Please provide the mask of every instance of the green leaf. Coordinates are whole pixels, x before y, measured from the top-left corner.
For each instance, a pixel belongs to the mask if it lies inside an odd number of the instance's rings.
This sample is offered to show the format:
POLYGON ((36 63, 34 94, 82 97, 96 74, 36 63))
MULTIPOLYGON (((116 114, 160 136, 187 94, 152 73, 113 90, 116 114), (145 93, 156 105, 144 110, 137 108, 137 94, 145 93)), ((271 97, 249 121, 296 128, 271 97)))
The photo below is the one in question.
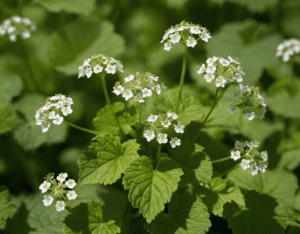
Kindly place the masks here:
POLYGON ((114 220, 110 220, 107 222, 103 222, 103 215, 102 208, 100 204, 96 202, 90 202, 86 204, 82 204, 72 209, 70 214, 66 217, 64 226, 62 230, 64 234, 103 234, 103 233, 110 234, 116 234, 121 232, 120 228, 116 225, 114 220))
POLYGON ((227 218, 228 223, 228 227, 233 229, 233 234, 241 234, 239 233, 248 234, 271 234, 269 233, 283 234, 285 233, 283 228, 279 225, 273 217, 275 214, 274 210, 276 209, 277 203, 275 199, 269 196, 264 194, 260 195, 255 191, 251 191, 245 194, 245 199, 246 207, 241 208, 235 203, 229 203, 225 204, 223 216, 227 218))
POLYGON ((52 48, 50 52, 51 60, 58 71, 65 73, 67 75, 74 75, 78 73, 78 67, 82 65, 84 60, 96 54, 102 54, 107 53, 108 56, 113 57, 121 55, 125 48, 125 43, 123 38, 117 34, 115 34, 113 25, 109 21, 104 21, 101 23, 92 23, 80 21, 76 21, 64 26, 59 32, 55 32, 52 36, 52 48))
POLYGON ((99 134, 104 133, 108 133, 113 135, 117 135, 120 134, 120 133, 119 123, 121 127, 122 131, 126 134, 133 134, 134 136, 134 129, 130 126, 132 126, 136 123, 137 119, 134 108, 125 108, 125 104, 121 102, 117 102, 112 104, 112 107, 114 112, 117 117, 118 118, 119 124, 116 121, 113 115, 112 114, 110 107, 107 105, 103 108, 98 111, 97 115, 93 120, 93 124, 95 129, 98 133, 99 134))
POLYGON ((232 180, 236 185, 244 189, 249 190, 254 189, 260 193, 269 195, 275 198, 280 202, 288 206, 293 206, 294 200, 293 198, 298 187, 298 182, 296 176, 292 173, 284 171, 272 171, 266 170, 264 173, 260 172, 256 175, 252 176, 248 171, 244 171, 241 167, 228 174, 228 179, 232 180))
POLYGON ((254 0, 250 1, 244 0, 209 0, 212 2, 218 4, 224 4, 225 2, 229 2, 241 5, 241 6, 245 6, 250 10, 254 12, 262 12, 276 5, 278 1, 279 0, 264 0, 266 1, 254 0))
POLYGON ((56 12, 64 11, 70 13, 86 15, 89 16, 96 7, 96 3, 95 0, 87 0, 83 1, 79 0, 59 0, 61 1, 53 0, 35 0, 35 3, 37 3, 41 5, 47 9, 48 11, 58 13, 56 12))
MULTIPOLYGON (((162 94, 153 96, 152 99, 147 100, 146 105, 147 103, 147 108, 143 112, 143 119, 147 119, 151 114, 167 113, 168 111, 175 112, 176 107, 178 99, 179 91, 176 89, 169 89, 166 94, 162 94)), ((182 93, 182 100, 179 105, 178 113, 178 117, 177 121, 182 123, 185 126, 192 121, 201 121, 204 115, 201 102, 197 99, 187 93, 182 93)))
POLYGON ((199 183, 209 183, 213 174, 212 164, 208 155, 202 151, 205 149, 201 146, 193 144, 191 141, 185 141, 183 140, 180 146, 175 148, 169 148, 169 152, 172 158, 179 164, 182 169, 184 173, 181 179, 194 185, 199 185, 199 183))
POLYGON ((149 224, 145 223, 145 228, 152 234, 179 234, 183 233, 190 234, 202 234, 206 233, 211 225, 207 208, 203 202, 194 195, 186 193, 180 194, 174 193, 172 197, 171 201, 168 206, 168 213, 163 212, 156 216, 156 218, 149 224))
POLYGON ((158 163, 155 169, 154 169, 150 159, 148 157, 142 156, 131 163, 127 169, 124 176, 123 180, 124 188, 129 190, 128 198, 132 203, 133 208, 139 208, 139 212, 142 213, 148 223, 149 223, 154 219, 156 215, 164 209, 164 204, 170 201, 172 194, 177 188, 180 177, 183 173, 181 169, 176 162, 169 158, 163 157, 158 163))
POLYGON ((91 142, 91 143, 87 150, 84 150, 80 156, 78 162, 79 170, 79 182, 83 184, 91 184, 100 183, 105 185, 107 184, 111 184, 117 181, 125 171, 129 165, 131 161, 132 161, 139 157, 137 152, 139 149, 140 145, 136 143, 136 140, 129 140, 121 144, 120 137, 107 134, 103 134, 96 137, 95 141, 91 142))
POLYGON ((0 134, 2 134, 12 130, 19 122, 20 121, 18 117, 14 111, 9 107, 0 106, 0 134))
POLYGON ((13 97, 20 95, 20 93, 23 87, 23 85, 22 81, 18 75, 7 74, 3 75, 0 72, 0 101, 1 105, 5 106, 9 105, 13 97))
POLYGON ((11 199, 9 191, 6 187, 2 186, 0 188, 0 229, 4 229, 6 225, 6 221, 8 218, 12 218, 14 214, 16 211, 15 205, 11 202, 11 199))
POLYGON ((199 186, 195 188, 194 192, 201 198, 208 208, 209 211, 215 215, 218 216, 222 217, 223 209, 224 205, 228 202, 235 201, 238 205, 242 206, 246 206, 245 205, 244 197, 240 190, 237 186, 235 186, 233 182, 228 180, 222 180, 221 178, 215 177, 210 184, 207 184, 202 187, 199 186))
POLYGON ((299 158, 300 153, 300 149, 294 149, 285 152, 281 154, 281 157, 279 162, 277 166, 278 169, 283 169, 287 170, 292 171, 299 166, 300 162, 300 156, 299 158))
POLYGON ((252 85, 259 79, 262 74, 264 68, 269 68, 275 66, 279 61, 275 56, 276 49, 278 44, 281 43, 281 38, 277 35, 273 35, 267 34, 268 36, 257 37, 261 34, 266 34, 267 26, 258 23, 252 20, 248 20, 241 23, 235 23, 225 24, 218 33, 214 35, 206 45, 208 52, 208 57, 217 56, 222 56, 227 59, 228 56, 240 58, 241 66, 246 75, 243 78, 245 83, 252 85))
POLYGON ((23 148, 25 150, 30 150, 35 149, 46 143, 47 144, 52 144, 64 142, 66 138, 67 134, 67 125, 63 123, 60 126, 52 124, 47 132, 43 133, 40 126, 36 125, 35 116, 35 112, 43 105, 41 104, 45 102, 46 98, 39 94, 26 94, 19 100, 15 103, 14 107, 24 115, 24 120, 22 124, 14 130, 14 137, 17 141, 23 148))

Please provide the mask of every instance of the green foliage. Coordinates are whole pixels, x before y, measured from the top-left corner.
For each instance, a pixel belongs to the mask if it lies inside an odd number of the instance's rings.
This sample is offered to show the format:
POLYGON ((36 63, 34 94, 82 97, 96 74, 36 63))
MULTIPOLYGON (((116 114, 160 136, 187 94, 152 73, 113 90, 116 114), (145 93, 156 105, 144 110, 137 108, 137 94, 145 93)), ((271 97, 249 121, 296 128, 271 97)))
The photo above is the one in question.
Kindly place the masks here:
POLYGON ((86 0, 83 2, 79 0, 63 0, 59 1, 53 0, 35 0, 35 2, 41 5, 51 12, 56 12, 65 11, 69 13, 88 15, 95 9, 96 4, 95 0, 86 0))
POLYGON ((124 41, 122 37, 114 33, 114 27, 110 22, 106 21, 99 23, 80 21, 73 22, 65 26, 60 30, 52 35, 52 48, 50 52, 51 60, 57 70, 67 75, 73 75, 78 74, 78 67, 83 64, 84 60, 96 54, 102 54, 106 53, 109 57, 116 57, 123 53, 125 48, 124 41))
POLYGON ((172 158, 179 164, 185 174, 182 177, 182 181, 196 185, 200 183, 209 183, 213 174, 213 170, 211 162, 209 156, 204 153, 204 149, 202 146, 196 145, 189 141, 182 141, 181 146, 174 148, 169 148, 169 152, 172 158))
POLYGON ((285 152, 282 154, 279 162, 277 166, 278 169, 283 169, 291 171, 298 167, 300 163, 300 156, 299 158, 300 153, 300 149, 293 149, 295 150, 290 150, 285 152))
POLYGON ((138 156, 137 152, 140 146, 140 145, 136 143, 136 140, 129 140, 121 144, 120 137, 107 134, 103 134, 96 137, 95 141, 92 141, 88 149, 84 150, 80 156, 78 162, 79 170, 79 182, 85 184, 93 184, 98 183, 105 184, 111 184, 117 181, 125 171, 128 167, 131 161, 135 160, 138 156))
POLYGON ((117 102, 112 104, 112 108, 114 112, 118 119, 119 124, 116 121, 113 115, 109 106, 107 105, 103 108, 98 111, 97 116, 93 119, 93 123, 95 130, 99 133, 97 134, 106 133, 117 135, 121 134, 119 125, 120 125, 122 130, 125 134, 129 134, 134 135, 136 134, 134 129, 130 126, 132 126, 136 123, 137 119, 137 117, 135 113, 135 109, 133 107, 129 108, 125 108, 125 104, 121 102, 117 102))
POLYGON ((19 122, 20 121, 18 117, 14 111, 9 107, 0 106, 0 134, 6 133, 7 132, 13 129, 19 122))
POLYGON ((172 194, 177 188, 180 177, 183 173, 182 169, 178 166, 176 162, 169 158, 164 157, 160 159, 156 167, 154 169, 151 161, 148 157, 142 156, 131 163, 127 169, 124 176, 123 180, 124 188, 129 190, 128 198, 132 203, 133 208, 139 208, 139 212, 142 213, 148 223, 149 223, 154 219, 156 215, 164 209, 164 204, 170 201, 172 194))
POLYGON ((23 87, 23 85, 22 81, 18 75, 1 75, 1 72, 0 74, 0 84, 1 82, 0 91, 0 101, 1 105, 8 105, 12 99, 14 97, 19 95, 23 87))
POLYGON ((108 222, 104 222, 103 214, 101 205, 96 202, 90 202, 86 204, 83 203, 76 207, 72 209, 70 214, 66 218, 64 222, 65 224, 62 230, 63 234, 100 234, 104 233, 109 234, 115 234, 121 232, 120 228, 116 225, 114 220, 109 220, 108 222))
POLYGON ((239 205, 240 206, 245 206, 244 196, 243 195, 240 190, 232 181, 226 180, 222 180, 221 178, 217 177, 212 180, 210 184, 207 184, 203 186, 199 186, 195 189, 195 193, 201 198, 208 208, 209 212, 213 213, 214 215, 222 217, 223 212, 223 208, 226 203, 233 201, 239 205))
POLYGON ((155 219, 149 224, 145 224, 146 229, 152 234, 178 234, 182 233, 195 234, 202 234, 206 233, 211 225, 209 218, 209 214, 205 205, 202 201, 193 194, 185 193, 182 194, 174 193, 172 197, 171 201, 168 206, 168 213, 163 212, 157 215, 155 219))
POLYGON ((67 126, 63 123, 59 126, 52 124, 47 133, 47 134, 43 133, 40 126, 36 125, 35 117, 35 113, 41 106, 45 102, 46 98, 39 94, 34 93, 30 94, 24 95, 21 99, 16 102, 14 106, 24 117, 23 123, 18 126, 14 131, 14 137, 17 141, 23 148, 25 150, 32 150, 37 148, 46 143, 51 144, 60 143, 65 141, 67 134, 67 126))
POLYGON ((16 211, 16 209, 14 205, 11 201, 11 196, 10 198, 9 190, 7 189, 3 186, 1 186, 0 189, 0 229, 4 229, 6 225, 6 222, 7 218, 12 218, 12 217, 16 211))
POLYGON ((250 1, 244 0, 209 0, 212 1, 214 3, 220 4, 224 4, 226 2, 234 3, 243 6, 245 6, 250 10, 254 12, 261 12, 265 11, 269 8, 273 7, 277 4, 279 0, 264 0, 266 1, 254 0, 250 1))
POLYGON ((276 221, 276 220, 272 217, 276 215, 274 211, 277 205, 276 199, 264 194, 260 195, 255 191, 251 191, 245 194, 245 199, 246 207, 240 207, 234 202, 225 204, 223 216, 227 218, 228 223, 228 227, 233 229, 233 234, 237 234, 241 233, 246 234, 265 234, 272 233, 285 234, 284 230, 276 221))

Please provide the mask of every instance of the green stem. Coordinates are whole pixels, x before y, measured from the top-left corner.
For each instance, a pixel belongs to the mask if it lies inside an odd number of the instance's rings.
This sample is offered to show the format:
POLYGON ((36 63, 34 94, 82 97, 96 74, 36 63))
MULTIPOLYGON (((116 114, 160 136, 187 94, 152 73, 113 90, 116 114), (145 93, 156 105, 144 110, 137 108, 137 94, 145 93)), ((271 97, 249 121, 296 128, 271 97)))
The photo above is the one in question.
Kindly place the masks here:
POLYGON ((74 124, 69 122, 66 120, 62 121, 68 124, 68 125, 72 127, 80 130, 83 131, 87 132, 91 134, 97 135, 97 132, 84 128, 78 126, 74 124))
POLYGON ((159 156, 161 152, 162 146, 162 144, 159 144, 159 145, 156 158, 157 158, 157 164, 159 161, 159 156))
POLYGON ((239 116, 239 123, 240 127, 239 125, 240 131, 240 133, 243 134, 244 130, 243 117, 243 113, 244 112, 240 111, 239 116))
POLYGON ((186 45, 185 48, 183 61, 182 70, 180 82, 180 87, 179 92, 178 99, 176 107, 176 110, 175 110, 178 115, 178 113, 179 105, 182 98, 181 95, 182 97, 182 90, 184 82, 186 70, 187 57, 188 51, 186 45))
POLYGON ((216 160, 211 161, 212 163, 212 164, 221 162, 231 159, 231 156, 228 157, 216 160))
POLYGON ((236 169, 241 166, 239 165, 241 164, 238 164, 228 170, 217 175, 216 177, 221 177, 236 169))
POLYGON ((143 104, 139 103, 139 119, 138 128, 139 134, 142 140, 142 132, 141 121, 142 109, 142 105, 143 104))
POLYGON ((219 88, 217 88, 216 91, 214 98, 214 101, 212 106, 210 110, 205 119, 201 125, 198 131, 193 140, 193 142, 195 142, 201 131, 201 130, 205 124, 211 114, 215 107, 218 100, 217 97, 219 88))
POLYGON ((18 6, 19 16, 21 16, 22 18, 23 13, 22 15, 23 1, 24 0, 18 0, 18 6))
POLYGON ((107 104, 108 104, 111 110, 111 112, 115 120, 119 127, 119 128, 121 132, 121 127, 117 118, 115 114, 111 103, 109 97, 106 85, 105 76, 107 74, 103 73, 99 76, 101 76, 103 89, 107 104))

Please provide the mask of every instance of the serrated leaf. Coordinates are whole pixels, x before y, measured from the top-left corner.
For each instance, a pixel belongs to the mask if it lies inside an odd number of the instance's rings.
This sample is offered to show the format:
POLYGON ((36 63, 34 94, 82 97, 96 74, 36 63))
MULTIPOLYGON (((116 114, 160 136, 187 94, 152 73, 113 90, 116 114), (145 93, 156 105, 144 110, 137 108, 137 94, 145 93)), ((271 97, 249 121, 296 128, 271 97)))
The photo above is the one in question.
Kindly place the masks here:
MULTIPOLYGON (((151 114, 167 113, 168 111, 175 112, 176 107, 178 99, 179 91, 176 89, 169 89, 166 94, 162 94, 153 96, 152 99, 147 100, 147 106, 143 112, 143 119, 147 119, 151 114)), ((187 93, 182 93, 182 99, 179 105, 178 113, 178 117, 177 121, 182 123, 185 126, 192 121, 201 121, 204 115, 201 102, 197 99, 187 93)))
POLYGON ((2 134, 12 130, 19 122, 20 121, 18 117, 14 111, 9 107, 0 106, 0 134, 2 134))
POLYGON ((72 209, 70 214, 66 217, 64 226, 62 230, 64 234, 104 234, 102 233, 111 234, 116 234, 121 232, 120 228, 116 225, 114 220, 110 220, 107 222, 103 222, 103 215, 102 208, 100 204, 96 202, 90 202, 86 204, 82 204, 72 209))
POLYGON ((139 157, 137 152, 139 149, 140 145, 136 143, 136 140, 129 140, 121 144, 120 137, 107 134, 103 134, 96 137, 95 141, 92 141, 88 149, 83 151, 79 158, 78 162, 79 170, 79 182, 83 184, 93 184, 98 183, 105 184, 111 184, 117 181, 125 171, 129 165, 131 161, 132 161, 139 157))
POLYGON ((217 177, 212 180, 210 184, 207 184, 202 187, 199 186, 194 190, 197 195, 202 198, 203 202, 207 206, 209 211, 215 215, 218 216, 222 217, 223 209, 224 205, 228 202, 234 201, 235 202, 239 205, 241 206, 245 206, 244 197, 240 190, 237 186, 234 185, 234 183, 228 180, 223 180, 217 177))
POLYGON ((287 151, 283 153, 282 154, 280 160, 277 166, 278 170, 283 169, 291 171, 298 167, 300 163, 300 149, 295 149, 287 151))
POLYGON ((208 53, 208 57, 217 56, 222 56, 226 59, 228 56, 240 58, 241 66, 246 75, 243 78, 245 83, 252 85, 259 79, 262 74, 264 68, 273 67, 279 62, 275 56, 276 49, 278 44, 281 43, 281 38, 277 35, 270 35, 266 36, 261 39, 252 39, 257 36, 258 32, 264 33, 266 26, 260 25, 256 22, 252 20, 248 20, 241 23, 235 23, 225 24, 218 33, 214 35, 206 45, 208 53), (251 40, 246 42, 243 40, 251 40))
POLYGON ((79 0, 59 0, 61 1, 53 0, 35 0, 35 2, 41 5, 51 12, 56 12, 65 11, 69 13, 80 14, 89 16, 88 15, 96 8, 96 4, 95 0, 87 0, 83 1, 79 0))
POLYGON ((245 194, 245 198, 246 208, 240 208, 235 202, 225 204, 223 216, 227 218, 228 223, 228 227, 233 229, 233 234, 241 234, 239 233, 248 234, 271 234, 269 233, 283 234, 285 233, 283 228, 279 225, 273 217, 276 213, 274 211, 277 205, 276 199, 264 194, 260 195, 255 191, 250 191, 245 194))
POLYGON ((4 229, 6 225, 6 221, 8 218, 12 218, 14 214, 16 211, 15 205, 11 202, 11 199, 9 191, 6 187, 2 186, 0 188, 0 229, 4 229))
POLYGON ((67 134, 67 126, 63 122, 60 126, 52 124, 47 132, 43 133, 40 126, 36 125, 35 116, 35 112, 42 106, 46 99, 45 97, 39 94, 34 93, 25 95, 19 100, 15 103, 14 107, 24 115, 25 119, 21 125, 14 130, 13 134, 18 143, 22 146, 24 150, 30 150, 35 149, 46 143, 49 144, 59 143, 63 142, 66 138, 67 134))
POLYGON ((164 204, 170 201, 172 194, 177 188, 180 177, 183 173, 182 169, 180 168, 174 160, 165 157, 161 159, 155 169, 154 169, 151 161, 148 157, 142 156, 131 163, 127 169, 124 176, 123 180, 123 184, 125 189, 129 189, 128 197, 132 204, 133 208, 139 208, 139 212, 142 213, 148 223, 149 223, 154 219, 156 215, 164 209, 164 204))
POLYGON ((194 185, 199 185, 199 183, 209 183, 213 174, 212 164, 208 155, 204 152, 204 148, 201 146, 193 144, 191 141, 184 141, 184 139, 179 147, 173 148, 169 148, 169 152, 172 158, 179 164, 182 169, 184 173, 181 179, 194 185))
POLYGON ((293 206, 294 200, 293 198, 297 189, 298 189, 298 184, 296 176, 292 173, 284 171, 272 171, 266 170, 264 173, 260 172, 256 175, 252 176, 248 171, 244 171, 241 167, 228 174, 228 179, 232 180, 236 185, 244 189, 249 190, 254 189, 260 193, 269 195, 275 198, 280 202, 288 206, 293 206))
POLYGON ((23 87, 23 85, 22 81, 18 75, 14 74, 15 75, 9 74, 1 74, 0 72, 0 101, 1 105, 5 106, 9 105, 13 97, 18 96, 20 93, 23 87))
POLYGON ((135 109, 133 108, 126 108, 125 110, 125 104, 121 102, 117 102, 112 104, 112 107, 114 112, 118 119, 119 125, 116 121, 113 115, 112 114, 110 107, 107 105, 103 108, 98 111, 97 116, 93 119, 93 123, 95 130, 99 133, 97 134, 108 133, 113 135, 117 135, 120 134, 120 130, 119 123, 120 125, 122 129, 122 130, 125 134, 129 134, 134 132, 134 130, 131 126, 135 124, 137 120, 137 116, 135 114, 135 109))
POLYGON ((207 208, 203 202, 194 195, 186 193, 180 194, 174 193, 172 197, 171 201, 168 206, 168 213, 163 212, 158 215, 150 224, 145 223, 145 228, 152 234, 179 234, 183 233, 188 234, 202 234, 206 233, 211 225, 209 218, 209 214, 207 208))
POLYGON ((52 36, 52 49, 50 53, 51 60, 58 71, 65 73, 67 75, 74 75, 78 73, 78 67, 81 66, 84 60, 96 54, 102 54, 106 53, 110 57, 116 57, 123 53, 125 47, 125 43, 123 38, 117 34, 115 34, 113 25, 107 21, 100 23, 92 23, 80 21, 76 21, 64 26, 59 32, 55 32, 52 36))

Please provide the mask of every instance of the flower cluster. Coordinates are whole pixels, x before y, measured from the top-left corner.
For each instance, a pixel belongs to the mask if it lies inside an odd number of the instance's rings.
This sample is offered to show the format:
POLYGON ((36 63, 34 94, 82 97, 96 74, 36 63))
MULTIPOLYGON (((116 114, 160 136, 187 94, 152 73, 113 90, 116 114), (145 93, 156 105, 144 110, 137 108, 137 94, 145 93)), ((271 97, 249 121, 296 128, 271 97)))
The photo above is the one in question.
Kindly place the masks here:
POLYGON ((133 75, 127 76, 129 77, 124 78, 125 82, 122 87, 120 83, 121 82, 116 82, 112 92, 118 95, 122 94, 122 97, 124 97, 126 101, 132 98, 133 100, 141 103, 145 102, 145 98, 152 96, 152 91, 155 91, 160 96, 161 92, 166 93, 166 88, 164 84, 163 83, 160 85, 156 83, 158 81, 159 77, 152 74, 148 72, 144 73, 137 72, 135 76, 133 75))
POLYGON ((97 54, 99 55, 95 55, 90 58, 86 59, 82 65, 78 68, 79 72, 79 74, 78 78, 82 77, 87 76, 87 78, 90 78, 93 72, 97 74, 99 73, 106 74, 115 74, 118 69, 121 72, 123 72, 123 66, 121 62, 111 57, 109 57, 105 54, 97 54))
MULTIPOLYGON (((147 121, 149 122, 149 129, 145 131, 144 136, 146 137, 148 142, 149 142, 156 137, 157 140, 159 144, 167 143, 168 141, 167 134, 165 133, 169 127, 172 123, 172 121, 177 119, 179 117, 174 113, 168 111, 167 114, 152 115, 152 114, 148 117, 147 121)), ((172 137, 170 141, 171 147, 174 148, 181 145, 181 140, 176 137, 172 137)), ((179 121, 177 124, 173 124, 175 132, 178 133, 183 133, 184 131, 184 127, 179 121)))
POLYGON ((242 110, 246 120, 251 120, 255 117, 255 113, 258 115, 261 120, 265 117, 266 109, 265 98, 260 94, 259 93, 259 88, 255 87, 250 87, 250 88, 246 85, 239 84, 239 90, 234 90, 231 96, 231 103, 229 109, 230 113, 236 113, 236 109, 238 108, 242 110))
POLYGON ((284 62, 288 62, 292 56, 296 53, 300 53, 300 41, 296 39, 292 38, 293 39, 286 40, 282 43, 278 45, 277 50, 276 57, 278 57, 282 56, 282 58, 284 62))
POLYGON ((73 104, 73 100, 69 97, 65 97, 65 95, 59 94, 56 95, 48 98, 47 99, 45 105, 36 111, 35 117, 37 125, 41 125, 42 129, 42 132, 47 132, 50 126, 50 124, 49 120, 53 120, 53 124, 60 125, 63 121, 64 119, 62 115, 67 116, 67 115, 72 113, 71 105, 73 104))
POLYGON ((14 42, 17 40, 17 36, 20 35, 22 39, 26 39, 30 37, 31 36, 31 32, 36 30, 36 26, 35 25, 32 21, 27 18, 20 18, 22 17, 15 15, 17 16, 14 16, 9 19, 4 20, 2 24, 0 26, 0 36, 4 36, 6 33, 8 36, 10 41, 14 42))
POLYGON ((171 27, 171 28, 166 31, 161 42, 162 43, 164 43, 164 50, 169 51, 172 47, 172 43, 175 44, 180 42, 187 46, 188 47, 194 47, 200 39, 208 43, 208 39, 212 37, 210 35, 206 28, 199 26, 201 25, 196 25, 182 21, 181 23, 171 27), (191 35, 195 35, 198 37, 197 39, 193 36, 191 35))
POLYGON ((236 151, 231 151, 231 158, 235 160, 235 161, 241 158, 243 158, 240 164, 243 169, 245 170, 249 168, 250 173, 253 175, 257 174, 259 170, 263 172, 264 172, 267 167, 268 162, 268 156, 267 151, 264 151, 260 152, 257 150, 259 146, 259 143, 255 141, 251 142, 247 141, 243 142, 236 141, 235 143, 235 147, 236 151))
POLYGON ((241 67, 239 66, 240 62, 228 56, 228 60, 223 58, 224 57, 219 57, 213 56, 212 58, 208 58, 206 61, 207 64, 203 64, 200 66, 198 66, 197 74, 201 74, 205 72, 204 79, 209 83, 215 79, 215 83, 216 87, 225 87, 225 83, 228 81, 232 81, 236 80, 238 82, 242 82, 243 80, 242 75, 246 74, 243 72, 241 67))
POLYGON ((39 187, 42 193, 47 193, 44 197, 44 198, 43 202, 45 206, 48 206, 52 204, 55 199, 57 199, 56 204, 55 206, 58 212, 59 212, 65 209, 65 204, 64 200, 68 197, 68 200, 72 200, 76 199, 77 195, 75 191, 73 190, 64 190, 67 188, 72 189, 76 186, 76 182, 72 179, 65 181, 67 177, 67 173, 61 173, 56 177, 56 181, 54 178, 54 173, 50 173, 44 178, 45 180, 39 187))

